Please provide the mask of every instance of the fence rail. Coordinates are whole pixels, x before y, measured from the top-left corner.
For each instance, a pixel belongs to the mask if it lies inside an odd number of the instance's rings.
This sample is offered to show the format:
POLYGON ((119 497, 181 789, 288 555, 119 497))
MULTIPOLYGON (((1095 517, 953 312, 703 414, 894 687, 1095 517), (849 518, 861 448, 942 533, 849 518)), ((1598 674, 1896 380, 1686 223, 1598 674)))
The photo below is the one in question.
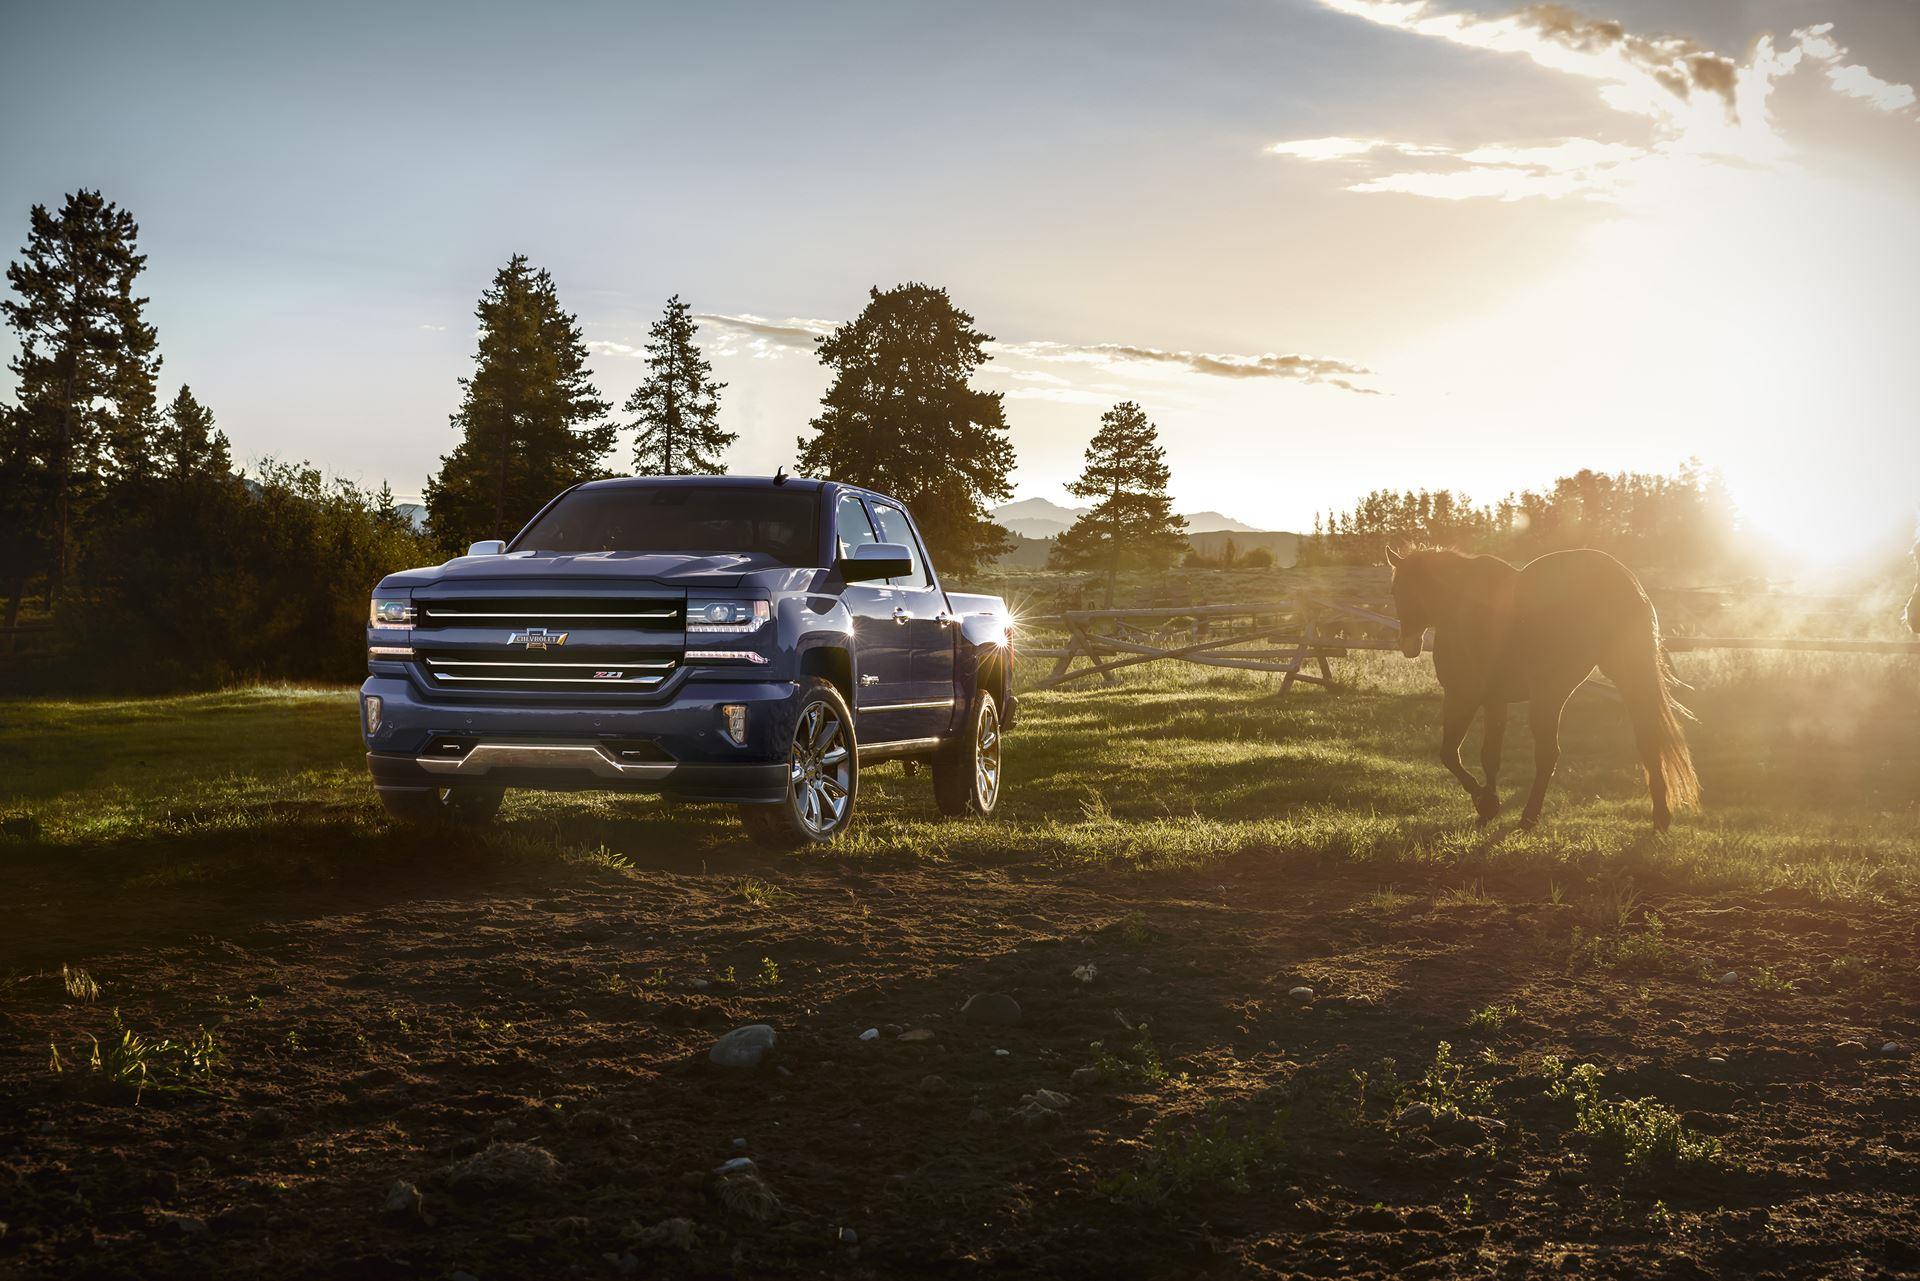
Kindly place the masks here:
MULTIPOLYGON (((1340 601, 1303 593, 1287 600, 1262 603, 1067 611, 1057 616, 1021 621, 1022 632, 1065 632, 1064 645, 1020 645, 1021 656, 1055 660, 1049 673, 1033 687, 1037 692, 1094 676, 1113 684, 1115 671, 1149 662, 1178 661, 1219 668, 1280 673, 1282 694, 1300 681, 1331 687, 1335 682, 1330 661, 1358 651, 1399 651, 1399 622, 1374 602, 1340 601)), ((1920 641, 1792 637, 1721 637, 1682 635, 1663 638, 1669 651, 1750 650, 1920 656, 1920 641)))

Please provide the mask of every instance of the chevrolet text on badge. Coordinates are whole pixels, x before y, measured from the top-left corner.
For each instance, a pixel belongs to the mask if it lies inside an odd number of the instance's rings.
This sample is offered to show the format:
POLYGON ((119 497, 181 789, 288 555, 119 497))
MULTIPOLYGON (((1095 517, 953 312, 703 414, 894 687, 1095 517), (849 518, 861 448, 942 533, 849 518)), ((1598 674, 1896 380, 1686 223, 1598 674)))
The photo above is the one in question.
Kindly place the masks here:
POLYGON ((552 632, 542 626, 522 632, 510 633, 508 644, 524 644, 528 650, 543 650, 551 646, 563 646, 566 642, 570 633, 564 631, 552 632))

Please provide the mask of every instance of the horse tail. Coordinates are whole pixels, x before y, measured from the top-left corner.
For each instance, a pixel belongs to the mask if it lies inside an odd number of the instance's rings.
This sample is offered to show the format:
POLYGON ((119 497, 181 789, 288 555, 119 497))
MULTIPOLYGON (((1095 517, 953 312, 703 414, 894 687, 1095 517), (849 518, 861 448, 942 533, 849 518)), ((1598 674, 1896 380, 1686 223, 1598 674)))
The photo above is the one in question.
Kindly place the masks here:
POLYGON ((1651 785, 1656 770, 1664 785, 1668 803, 1673 809, 1698 808, 1700 789, 1682 723, 1695 717, 1674 695, 1674 690, 1679 684, 1660 642, 1657 616, 1648 610, 1648 630, 1623 641, 1624 652, 1608 673, 1622 693, 1640 749, 1644 769, 1651 785))

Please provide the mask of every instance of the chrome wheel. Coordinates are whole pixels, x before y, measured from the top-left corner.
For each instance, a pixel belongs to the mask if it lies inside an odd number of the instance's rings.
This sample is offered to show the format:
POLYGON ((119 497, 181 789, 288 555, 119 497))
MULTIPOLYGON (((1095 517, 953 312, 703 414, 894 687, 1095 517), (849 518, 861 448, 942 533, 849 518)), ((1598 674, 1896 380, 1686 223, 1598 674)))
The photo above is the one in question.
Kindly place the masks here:
POLYGON ((1001 754, 999 721, 994 703, 989 699, 982 704, 976 730, 976 747, 974 765, 976 794, 980 810, 986 812, 991 811, 995 803, 1001 775, 1001 754))
POLYGON ((855 764, 844 722, 825 702, 814 702, 805 708, 796 727, 790 759, 790 787, 795 814, 808 833, 818 838, 832 833, 845 822, 850 801, 855 764))

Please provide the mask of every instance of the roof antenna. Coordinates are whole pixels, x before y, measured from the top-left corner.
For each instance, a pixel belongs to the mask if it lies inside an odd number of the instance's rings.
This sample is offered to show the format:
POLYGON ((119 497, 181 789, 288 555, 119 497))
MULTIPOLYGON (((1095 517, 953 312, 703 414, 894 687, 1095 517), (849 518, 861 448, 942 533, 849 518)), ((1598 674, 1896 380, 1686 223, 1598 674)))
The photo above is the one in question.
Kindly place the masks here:
POLYGON ((777 465, 776 472, 771 482, 776 486, 780 486, 785 484, 788 478, 785 473, 783 465, 777 465))

